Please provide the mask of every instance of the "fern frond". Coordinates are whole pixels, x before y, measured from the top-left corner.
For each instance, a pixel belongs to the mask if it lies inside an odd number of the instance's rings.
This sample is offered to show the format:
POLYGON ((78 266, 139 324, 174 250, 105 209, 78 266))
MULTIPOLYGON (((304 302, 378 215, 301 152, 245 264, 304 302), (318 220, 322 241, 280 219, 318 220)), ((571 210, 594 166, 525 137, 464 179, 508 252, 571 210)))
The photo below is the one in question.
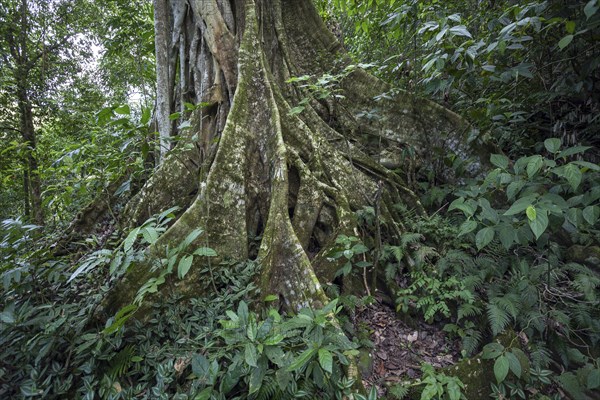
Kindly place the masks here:
POLYGON ((516 318, 518 316, 520 309, 520 296, 514 293, 509 293, 501 297, 497 297, 490 300, 490 302, 494 304, 502 309, 508 313, 509 313, 512 318, 516 318))
POLYGON ((260 388, 256 396, 256 400, 269 400, 283 397, 280 389, 275 379, 274 380, 272 376, 268 375, 264 377, 264 378, 260 388))
POLYGON ((458 307, 457 316, 457 321, 459 321, 463 318, 468 317, 466 318, 481 315, 482 311, 482 309, 477 305, 470 303, 463 303, 458 307))
POLYGON ((131 365, 135 350, 132 345, 129 345, 124 348, 121 351, 111 358, 109 365, 108 375, 113 381, 123 376, 127 371, 131 365))
POLYGON ((510 315, 504 310, 491 302, 486 305, 487 311, 488 321, 493 334, 496 335, 503 331, 505 327, 509 324, 510 320, 510 315))
POLYGON ((530 343, 531 349, 532 347, 530 354, 533 368, 547 368, 552 360, 551 354, 550 350, 547 349, 542 342, 536 342, 538 341, 530 343))
POLYGON ((429 258, 433 258, 439 256, 439 255, 435 248, 428 246, 422 246, 417 249, 415 253, 415 258, 417 262, 418 265, 424 264, 427 259, 429 258))
POLYGON ((466 352, 470 356, 474 354, 477 350, 481 342, 482 338, 482 334, 479 330, 469 329, 466 334, 462 341, 462 347, 466 352))
POLYGON ((392 396, 393 399, 400 400, 404 399, 409 393, 409 388, 405 386, 401 385, 395 385, 391 387, 390 387, 388 391, 388 395, 392 396))
POLYGON ((401 237, 401 247, 405 249, 409 244, 411 244, 419 242, 424 239, 423 235, 419 233, 415 233, 410 232, 403 234, 401 237))
POLYGON ((384 272, 386 281, 388 282, 393 281, 398 271, 398 265, 393 263, 387 263, 385 267, 384 272))
POLYGON ((578 292, 583 293, 585 300, 593 302, 597 300, 596 293, 597 289, 600 284, 600 279, 596 276, 591 276, 587 274, 583 273, 578 273, 573 280, 570 285, 578 292))

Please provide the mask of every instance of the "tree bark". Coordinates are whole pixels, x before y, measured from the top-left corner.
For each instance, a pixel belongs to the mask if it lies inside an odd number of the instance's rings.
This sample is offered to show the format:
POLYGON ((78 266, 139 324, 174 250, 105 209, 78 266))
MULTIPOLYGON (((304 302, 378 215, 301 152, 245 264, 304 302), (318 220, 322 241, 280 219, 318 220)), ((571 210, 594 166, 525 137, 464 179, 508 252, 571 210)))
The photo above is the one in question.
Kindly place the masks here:
POLYGON ((44 224, 44 214, 42 204, 42 187, 36 155, 37 142, 33 118, 32 105, 28 92, 30 89, 30 64, 28 51, 27 36, 29 31, 28 8, 27 0, 22 0, 20 6, 20 29, 18 43, 12 36, 9 41, 12 55, 16 62, 16 66, 17 74, 16 79, 18 108, 20 116, 20 131, 25 144, 24 169, 26 187, 27 193, 25 197, 29 203, 25 208, 26 212, 31 212, 32 221, 40 226, 44 224))
POLYGON ((167 0, 154 0, 155 38, 156 68, 156 117, 159 136, 159 151, 158 157, 159 163, 162 162, 167 152, 170 148, 171 130, 171 122, 168 116, 171 114, 172 84, 170 78, 169 48, 168 43, 169 34, 170 30, 169 15, 167 0))
MULTIPOLYGON (((149 251, 150 256, 161 257, 167 247, 172 248, 197 227, 206 231, 193 245, 215 248, 222 260, 238 261, 256 257, 262 268, 258 281, 262 296, 274 294, 291 310, 310 305, 318 306, 327 300, 321 283, 332 281, 339 264, 327 258, 339 234, 357 235, 357 223, 354 212, 379 200, 379 214, 389 222, 388 234, 396 237, 402 233, 402 218, 393 205, 401 202, 423 214, 423 208, 403 179, 374 160, 385 146, 411 147, 424 159, 433 143, 466 153, 470 152, 465 139, 469 126, 459 117, 437 104, 402 93, 392 99, 375 102, 374 97, 390 90, 388 86, 359 68, 347 68, 351 63, 336 38, 327 30, 310 0, 191 0, 183 18, 170 18, 181 25, 170 28, 183 36, 175 45, 184 47, 187 76, 187 93, 194 103, 204 105, 191 119, 193 130, 180 134, 181 141, 141 191, 128 204, 124 213, 132 227, 141 223, 152 214, 174 205, 183 205, 186 211, 149 251), (285 83, 292 77, 306 75, 320 78, 324 73, 339 77, 338 89, 346 98, 315 99, 300 85, 285 83), (377 107, 382 120, 376 124, 360 120, 356 114, 377 107), (300 114, 291 111, 305 98, 310 99, 300 114), (192 203, 172 204, 194 195, 192 203), (258 252, 253 250, 255 238, 261 238, 258 252), (379 199, 375 199, 380 180, 383 184, 379 199)), ((135 265, 126 273, 108 299, 107 308, 113 311, 131 302, 139 287, 156 274, 146 265, 135 265)), ((184 294, 197 296, 206 280, 199 267, 203 261, 198 256, 186 279, 169 285, 184 294)), ((177 9, 178 0, 171 0, 171 11, 177 9)))

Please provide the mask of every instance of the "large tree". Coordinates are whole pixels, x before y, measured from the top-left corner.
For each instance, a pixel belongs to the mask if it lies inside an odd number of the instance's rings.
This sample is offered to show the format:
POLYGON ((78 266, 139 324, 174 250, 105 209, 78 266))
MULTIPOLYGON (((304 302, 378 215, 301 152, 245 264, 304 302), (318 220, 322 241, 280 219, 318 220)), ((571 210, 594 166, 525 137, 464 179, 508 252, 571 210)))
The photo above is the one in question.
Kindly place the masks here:
POLYGON ((39 134, 42 123, 57 115, 62 105, 60 99, 69 88, 74 90, 77 84, 85 81, 85 75, 80 68, 82 58, 89 56, 83 48, 89 46, 84 35, 85 16, 92 13, 86 12, 90 6, 86 0, 57 0, 53 1, 7 0, 0 3, 0 87, 0 103, 2 107, 0 114, 0 138, 7 146, 12 133, 16 133, 20 136, 22 165, 22 183, 23 213, 25 218, 39 225, 44 225, 43 182, 41 168, 44 156, 39 151, 39 134))
MULTIPOLYGON (((402 219, 394 205, 400 203, 423 214, 423 208, 400 174, 387 169, 381 155, 383 148, 415 155, 410 163, 425 161, 432 146, 450 149, 464 155, 471 151, 465 141, 470 127, 455 114, 436 104, 401 91, 392 93, 387 85, 351 63, 337 39, 328 31, 310 0, 155 0, 158 76, 157 124, 163 137, 177 138, 176 144, 143 188, 129 201, 120 219, 133 227, 158 211, 177 204, 186 210, 149 251, 158 257, 165 248, 181 242, 191 231, 202 227, 205 232, 194 245, 213 247, 222 259, 239 260, 257 257, 262 269, 258 280, 262 295, 277 294, 283 306, 291 309, 327 301, 320 282, 332 281, 338 264, 327 257, 340 234, 355 235, 357 224, 354 211, 373 205, 387 222, 390 236, 402 234, 402 219), (177 129, 168 118, 169 113, 184 111, 185 102, 202 106, 189 116, 192 129, 177 129), (302 76, 317 79, 312 91, 300 80, 289 79, 302 76), (333 95, 321 96, 323 86, 333 95), (378 118, 362 118, 358 115, 374 115, 378 118)), ((110 311, 131 302, 139 287, 155 274, 146 264, 132 265, 109 299, 110 311)), ((196 294, 205 278, 194 266, 184 281, 173 282, 183 294, 196 294)))

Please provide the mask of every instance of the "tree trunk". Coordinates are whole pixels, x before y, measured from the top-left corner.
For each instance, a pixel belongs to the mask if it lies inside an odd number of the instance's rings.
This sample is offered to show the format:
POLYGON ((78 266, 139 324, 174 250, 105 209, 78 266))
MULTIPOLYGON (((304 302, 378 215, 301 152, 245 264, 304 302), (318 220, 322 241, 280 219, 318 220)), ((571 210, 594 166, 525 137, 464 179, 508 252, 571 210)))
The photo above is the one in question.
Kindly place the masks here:
MULTIPOLYGON (((41 181, 36 155, 36 149, 37 145, 33 119, 32 107, 27 95, 26 90, 19 89, 19 108, 21 120, 20 125, 23 140, 26 145, 24 165, 27 187, 26 186, 27 193, 25 197, 29 202, 32 221, 36 224, 40 226, 44 224, 44 216, 42 204, 41 181)), ((26 75, 21 78, 26 81, 26 75)), ((26 211, 29 211, 29 207, 26 207, 26 211)))
MULTIPOLYGON (((430 145, 446 146, 463 153, 470 152, 465 139, 469 126, 457 116, 439 105, 404 93, 377 102, 373 99, 391 88, 359 68, 347 68, 351 63, 336 39, 326 28, 310 0, 170 0, 172 44, 177 50, 168 53, 184 63, 186 86, 174 84, 175 91, 185 90, 191 102, 205 105, 191 117, 192 129, 179 134, 182 139, 141 191, 129 203, 124 212, 131 226, 138 225, 152 214, 174 205, 182 205, 186 210, 149 252, 156 256, 164 255, 165 248, 179 244, 193 229, 203 228, 205 232, 193 245, 215 248, 222 260, 243 260, 256 257, 262 267, 258 282, 263 296, 275 293, 290 310, 327 301, 321 283, 332 281, 338 265, 327 257, 339 234, 357 235, 355 211, 374 204, 380 181, 383 186, 378 213, 390 223, 388 235, 397 236, 402 233, 401 219, 393 204, 402 203, 422 214, 423 208, 401 177, 376 162, 383 147, 413 148, 425 160, 430 145), (339 79, 335 91, 346 96, 318 99, 297 84, 286 83, 290 78, 305 75, 319 77, 329 74, 339 79), (377 122, 361 121, 356 114, 377 107, 380 118, 377 122), (291 110, 304 99, 310 99, 300 114, 291 110), (256 238, 261 238, 258 251, 253 251, 256 238)), ((131 302, 139 287, 155 274, 145 265, 132 266, 109 297, 108 310, 114 310, 131 302)), ((185 280, 168 285, 185 294, 196 295, 206 279, 194 265, 185 280)))
POLYGON ((173 88, 169 72, 169 48, 168 43, 170 29, 168 4, 166 0, 154 0, 155 38, 156 66, 156 117, 159 136, 159 146, 158 159, 161 163, 170 147, 171 123, 169 116, 171 113, 171 105, 173 88))
POLYGON ((27 193, 25 197, 30 204, 24 208, 27 214, 30 210, 33 222, 41 226, 44 222, 44 215, 42 205, 42 196, 41 181, 36 154, 37 143, 33 118, 32 105, 29 95, 28 90, 30 90, 29 77, 31 68, 29 59, 27 39, 27 33, 29 32, 28 5, 26 0, 22 0, 20 6, 21 22, 18 44, 12 42, 11 50, 13 57, 17 62, 17 98, 20 117, 20 131, 26 147, 25 151, 24 170, 27 193))

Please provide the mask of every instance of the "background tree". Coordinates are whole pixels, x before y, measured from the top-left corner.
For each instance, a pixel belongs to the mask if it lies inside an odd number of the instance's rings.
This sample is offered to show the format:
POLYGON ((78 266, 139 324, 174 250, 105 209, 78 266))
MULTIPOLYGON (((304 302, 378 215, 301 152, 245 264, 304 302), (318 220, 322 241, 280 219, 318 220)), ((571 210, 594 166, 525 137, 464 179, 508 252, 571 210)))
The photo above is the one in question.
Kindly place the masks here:
POLYGON ((59 92, 64 86, 65 81, 78 70, 74 59, 74 43, 83 39, 76 37, 76 27, 78 8, 84 2, 32 2, 27 0, 3 2, 0 8, 0 15, 4 22, 0 34, 0 48, 3 59, 1 72, 4 82, 2 93, 7 110, 2 117, 3 131, 19 132, 21 141, 20 152, 24 165, 22 174, 23 182, 24 214, 37 224, 44 225, 44 208, 42 202, 42 180, 40 176, 40 156, 38 152, 38 138, 39 120, 52 108, 52 95, 59 92))

